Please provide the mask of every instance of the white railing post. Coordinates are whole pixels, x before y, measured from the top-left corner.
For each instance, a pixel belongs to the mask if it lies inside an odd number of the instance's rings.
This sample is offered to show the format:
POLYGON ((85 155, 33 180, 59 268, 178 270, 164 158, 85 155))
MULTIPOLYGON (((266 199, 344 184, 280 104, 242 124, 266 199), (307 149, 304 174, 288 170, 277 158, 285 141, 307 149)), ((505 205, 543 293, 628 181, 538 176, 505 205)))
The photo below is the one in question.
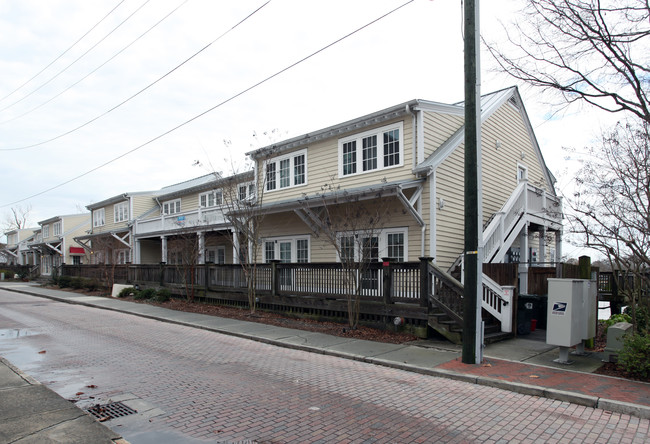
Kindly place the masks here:
POLYGON ((502 309, 502 313, 501 328, 503 332, 511 333, 512 331, 513 305, 515 286, 503 286, 503 296, 504 300, 502 309))

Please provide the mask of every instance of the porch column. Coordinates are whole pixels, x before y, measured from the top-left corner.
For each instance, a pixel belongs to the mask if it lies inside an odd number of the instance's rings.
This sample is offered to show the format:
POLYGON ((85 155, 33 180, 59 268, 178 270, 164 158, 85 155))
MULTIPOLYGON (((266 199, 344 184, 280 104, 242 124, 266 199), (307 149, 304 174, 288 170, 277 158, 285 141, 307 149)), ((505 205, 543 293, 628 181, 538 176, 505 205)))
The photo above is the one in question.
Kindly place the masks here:
POLYGON ((240 248, 239 243, 239 239, 237 235, 236 230, 232 229, 231 230, 231 234, 233 238, 233 264, 238 264, 240 263, 239 258, 239 252, 240 248))
POLYGON ((560 262, 562 259, 562 240, 563 230, 561 229, 555 232, 555 236, 556 258, 555 257, 556 262, 560 262))
POLYGON ((539 234, 539 262, 543 264, 546 262, 546 252, 545 243, 546 229, 545 227, 541 227, 539 234))
POLYGON ((167 262, 167 237, 165 236, 161 236, 161 262, 167 262))
POLYGON ((135 239, 134 244, 134 254, 132 260, 133 264, 141 264, 141 244, 140 239, 135 239))
POLYGON ((519 276, 519 294, 528 294, 528 278, 529 256, 529 226, 528 222, 522 230, 520 237, 520 253, 519 276))
POLYGON ((197 233, 198 241, 198 264, 204 264, 205 262, 205 233, 201 231, 197 233))

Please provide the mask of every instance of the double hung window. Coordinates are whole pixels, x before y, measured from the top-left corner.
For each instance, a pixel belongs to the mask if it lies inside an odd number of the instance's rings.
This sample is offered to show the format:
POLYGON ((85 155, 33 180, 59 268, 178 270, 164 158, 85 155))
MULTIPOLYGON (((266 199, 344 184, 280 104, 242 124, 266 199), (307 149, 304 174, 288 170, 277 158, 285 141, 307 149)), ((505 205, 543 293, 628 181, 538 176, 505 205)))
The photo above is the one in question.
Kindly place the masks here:
POLYGON ((181 199, 178 199, 174 200, 163 202, 163 214, 168 215, 179 213, 181 212, 181 199))
POLYGON ((58 221, 53 224, 53 236, 60 236, 62 233, 62 228, 61 230, 62 225, 62 221, 58 221))
POLYGON ((344 177, 403 165, 403 122, 394 124, 344 138, 339 140, 339 176, 344 177))
POLYGON ((303 185, 306 184, 307 179, 306 160, 306 150, 296 152, 267 161, 265 166, 266 170, 266 177, 265 190, 269 191, 303 185))
POLYGON ((127 221, 129 217, 129 215, 128 202, 123 202, 114 205, 114 222, 120 222, 127 221))
POLYGON ((223 194, 222 190, 215 190, 209 192, 203 193, 199 195, 200 206, 204 208, 219 206, 223 204, 223 194))
POLYGON ((93 227, 97 227, 104 226, 105 224, 105 210, 106 209, 102 208, 93 211, 93 227))

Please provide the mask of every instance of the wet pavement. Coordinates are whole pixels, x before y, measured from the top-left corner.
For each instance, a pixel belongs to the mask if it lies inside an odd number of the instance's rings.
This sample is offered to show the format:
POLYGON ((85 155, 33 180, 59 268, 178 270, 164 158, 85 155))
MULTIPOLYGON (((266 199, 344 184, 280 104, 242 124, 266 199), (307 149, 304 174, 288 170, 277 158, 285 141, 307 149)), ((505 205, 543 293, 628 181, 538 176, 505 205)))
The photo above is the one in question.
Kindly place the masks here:
MULTIPOLYGON (((600 365, 599 356, 575 357, 575 364, 569 367, 552 362, 558 355, 557 347, 547 345, 533 335, 490 345, 486 348, 484 364, 468 365, 460 363, 460 348, 442 341, 420 341, 406 345, 385 344, 337 337, 197 314, 176 312, 144 304, 136 304, 109 298, 93 297, 17 283, 2 283, 0 288, 49 298, 54 300, 111 310, 180 325, 222 333, 288 348, 335 356, 428 375, 441 376, 453 380, 471 382, 480 386, 494 387, 521 394, 528 394, 581 406, 603 409, 607 412, 641 418, 650 418, 650 384, 591 374, 600 365)), ((0 333, 0 338, 25 337, 36 333, 28 328, 4 328, 0 333)), ((635 438, 647 432, 647 420, 643 428, 635 438)), ((69 387, 73 391, 79 387, 69 387)))

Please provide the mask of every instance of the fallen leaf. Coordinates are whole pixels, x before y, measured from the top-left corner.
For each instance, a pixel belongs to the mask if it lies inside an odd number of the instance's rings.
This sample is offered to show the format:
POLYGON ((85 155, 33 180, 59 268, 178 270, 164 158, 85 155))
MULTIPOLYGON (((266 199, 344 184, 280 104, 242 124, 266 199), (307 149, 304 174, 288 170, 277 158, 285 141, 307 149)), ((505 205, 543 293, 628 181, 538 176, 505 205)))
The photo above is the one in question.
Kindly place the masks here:
POLYGON ((91 389, 97 388, 97 386, 93 384, 85 386, 88 388, 93 388, 91 389))
POLYGON ((492 367, 492 364, 488 363, 481 365, 484 367, 492 367))
POLYGON ((84 392, 78 392, 74 395, 76 396, 80 396, 84 394, 84 392))
POLYGON ((531 375, 528 377, 533 378, 539 378, 539 376, 537 375, 531 375))
POLYGON ((42 351, 37 352, 40 354, 45 354, 46 352, 46 350, 42 350, 42 351))

